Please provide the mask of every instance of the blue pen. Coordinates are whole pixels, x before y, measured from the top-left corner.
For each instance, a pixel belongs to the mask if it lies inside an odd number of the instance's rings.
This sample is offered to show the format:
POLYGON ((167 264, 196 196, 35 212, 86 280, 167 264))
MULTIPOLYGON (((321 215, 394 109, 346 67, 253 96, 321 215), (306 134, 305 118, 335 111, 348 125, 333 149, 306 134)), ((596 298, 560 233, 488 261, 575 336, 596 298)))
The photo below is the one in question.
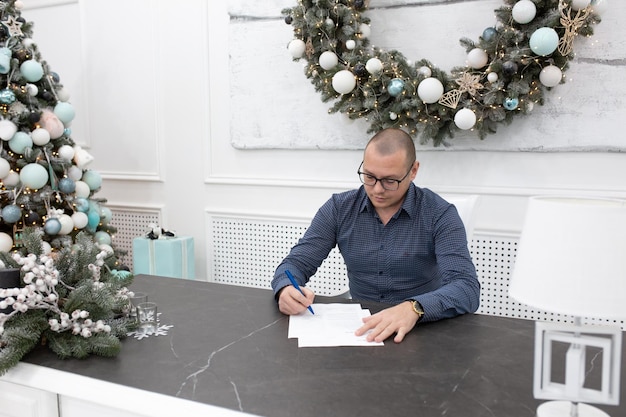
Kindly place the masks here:
MULTIPOLYGON (((302 290, 293 276, 289 270, 286 270, 285 272, 292 284, 304 297, 304 294, 302 290)), ((308 306, 308 310, 313 314, 315 314, 311 306, 308 306)))

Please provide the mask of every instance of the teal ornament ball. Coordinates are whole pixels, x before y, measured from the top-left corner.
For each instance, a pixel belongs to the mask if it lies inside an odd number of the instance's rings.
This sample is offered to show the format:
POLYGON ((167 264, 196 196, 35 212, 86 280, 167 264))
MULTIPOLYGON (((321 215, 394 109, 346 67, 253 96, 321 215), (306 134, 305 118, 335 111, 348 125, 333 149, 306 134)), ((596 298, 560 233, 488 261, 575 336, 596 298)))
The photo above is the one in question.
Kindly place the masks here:
POLYGON ((40 63, 33 59, 22 62, 20 66, 20 71, 22 75, 27 81, 32 82, 36 82, 40 80, 43 76, 44 72, 43 67, 40 63))
POLYGON ((91 210, 87 213, 88 219, 87 229, 92 232, 95 232, 100 221, 100 217, 99 213, 93 210, 91 210))
POLYGON ((0 56, 7 56, 5 57, 11 58, 12 56, 12 52, 10 48, 6 47, 0 47, 0 56))
POLYGON ((11 61, 10 57, 8 57, 2 54, 0 54, 0 73, 2 74, 6 74, 10 71, 11 65, 11 61))
POLYGON ((0 103, 5 104, 11 104, 16 101, 16 97, 14 92, 12 90, 8 89, 2 89, 4 90, 0 90, 0 103))
POLYGON ((111 237, 107 232, 101 231, 97 231, 94 235, 94 241, 100 244, 104 244, 109 245, 111 244, 111 237))
POLYGON ((90 190, 92 191, 96 190, 100 188, 102 184, 102 177, 97 171, 89 170, 83 173, 82 180, 84 182, 88 185, 90 190))
POLYGON ((405 85, 405 82, 401 79, 397 78, 393 78, 389 83, 387 87, 388 92, 391 96, 396 97, 402 93, 404 89, 405 85))
POLYGON ((56 218, 51 218, 47 219, 44 225, 44 232, 49 235, 57 235, 61 230, 62 226, 60 221, 56 218))
POLYGON ((81 212, 86 213, 89 211, 89 203, 87 199, 83 198, 77 198, 75 201, 75 206, 77 211, 81 212))
POLYGON ((514 110, 518 107, 519 103, 519 100, 516 98, 506 98, 503 103, 503 106, 508 110, 514 110))
POLYGON ((21 219, 22 215, 21 209, 15 204, 11 204, 4 207, 1 212, 2 213, 2 217, 5 223, 9 223, 10 224, 15 223, 21 219))
POLYGON ((58 183, 59 192, 60 191, 67 194, 71 193, 75 191, 75 183, 72 179, 68 178, 61 178, 58 183))
POLYGON ((49 178, 47 170, 43 166, 36 163, 30 163, 23 167, 20 172, 20 181, 27 187, 31 189, 39 189, 46 185, 49 178))
POLYGON ((70 103, 62 102, 58 102, 54 109, 54 113, 60 121, 64 124, 68 124, 74 119, 75 115, 75 111, 73 107, 70 103))
POLYGON ((494 39, 497 34, 497 33, 496 29, 492 27, 487 27, 489 28, 484 29, 482 36, 483 39, 488 42, 494 39))
POLYGON ((32 148, 33 144, 32 139, 30 135, 24 132, 18 132, 8 141, 9 148, 14 152, 20 154, 24 154, 26 148, 32 148))
POLYGON ((529 45, 532 51, 537 55, 541 56, 545 56, 549 55, 555 51, 558 45, 559 37, 557 33, 554 29, 547 27, 542 27, 533 32, 531 36, 529 41, 529 45))
POLYGON ((110 208, 106 207, 102 207, 100 211, 100 214, 102 219, 102 223, 106 225, 107 224, 111 221, 112 217, 112 212, 110 208))

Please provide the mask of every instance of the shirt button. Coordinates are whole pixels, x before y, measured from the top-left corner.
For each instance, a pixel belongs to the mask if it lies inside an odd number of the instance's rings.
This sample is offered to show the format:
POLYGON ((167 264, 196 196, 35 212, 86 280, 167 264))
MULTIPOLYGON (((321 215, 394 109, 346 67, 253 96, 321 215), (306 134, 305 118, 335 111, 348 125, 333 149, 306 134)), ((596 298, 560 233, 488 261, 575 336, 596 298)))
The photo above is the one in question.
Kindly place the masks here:
POLYGON ((380 276, 381 275, 383 274, 383 271, 380 271, 378 272, 380 276))
POLYGON ((384 249, 384 245, 380 245, 379 249, 381 250, 384 249))

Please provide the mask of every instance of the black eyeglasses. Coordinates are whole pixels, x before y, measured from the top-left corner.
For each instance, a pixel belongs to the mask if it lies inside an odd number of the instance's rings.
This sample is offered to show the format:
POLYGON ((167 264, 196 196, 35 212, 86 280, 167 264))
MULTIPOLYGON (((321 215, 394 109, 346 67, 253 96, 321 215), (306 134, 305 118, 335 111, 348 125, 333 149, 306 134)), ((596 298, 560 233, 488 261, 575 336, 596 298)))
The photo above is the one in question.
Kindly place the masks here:
POLYGON ((370 174, 365 173, 361 171, 363 163, 362 161, 357 172, 359 176, 360 181, 365 185, 370 186, 375 186, 377 182, 380 182, 384 190, 395 191, 399 189, 400 184, 403 180, 407 178, 411 171, 415 162, 411 163, 410 167, 408 171, 405 176, 400 179, 382 178, 378 178, 370 174))

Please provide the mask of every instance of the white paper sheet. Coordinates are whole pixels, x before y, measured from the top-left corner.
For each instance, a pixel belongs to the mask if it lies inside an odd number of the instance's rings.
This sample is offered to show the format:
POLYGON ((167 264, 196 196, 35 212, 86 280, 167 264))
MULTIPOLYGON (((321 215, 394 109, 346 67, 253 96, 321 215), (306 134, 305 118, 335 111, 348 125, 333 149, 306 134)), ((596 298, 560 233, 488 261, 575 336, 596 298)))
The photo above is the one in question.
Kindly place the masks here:
POLYGON ((361 308, 361 304, 350 304, 333 303, 329 304, 315 304, 311 305, 316 314, 312 314, 307 310, 300 314, 290 316, 288 338, 298 338, 298 347, 361 346, 380 346, 385 344, 381 342, 366 342, 366 335, 357 336, 353 333, 363 324, 362 318, 370 315, 369 310, 361 308))

